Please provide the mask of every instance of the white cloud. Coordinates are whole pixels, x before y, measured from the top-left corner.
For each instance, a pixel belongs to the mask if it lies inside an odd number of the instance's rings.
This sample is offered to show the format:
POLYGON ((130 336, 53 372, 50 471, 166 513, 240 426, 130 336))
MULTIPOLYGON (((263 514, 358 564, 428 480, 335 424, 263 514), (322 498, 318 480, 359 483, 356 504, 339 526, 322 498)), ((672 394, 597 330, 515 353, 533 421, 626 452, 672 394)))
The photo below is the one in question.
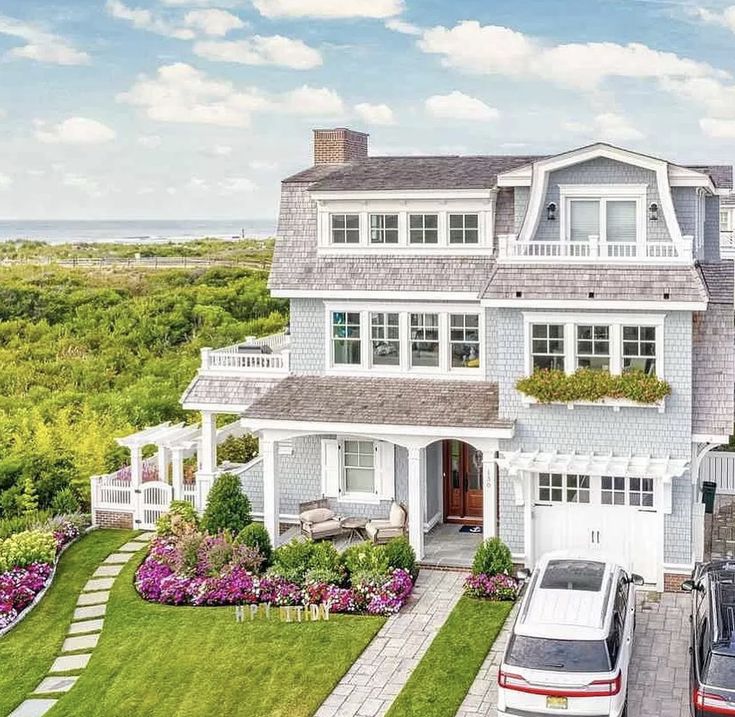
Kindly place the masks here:
POLYGON ((250 179, 245 177, 233 177, 221 181, 218 186, 222 194, 229 195, 229 194, 250 193, 257 189, 257 185, 250 179))
POLYGON ((423 29, 411 23, 395 18, 386 20, 385 25, 387 29, 403 34, 415 36, 419 36, 423 33, 423 29))
POLYGON ((403 0, 253 0, 253 4, 260 14, 266 17, 313 17, 326 19, 355 17, 376 18, 388 18, 399 14, 404 10, 403 0))
POLYGON ((74 173, 67 173, 63 175, 61 182, 64 186, 76 189, 93 198, 102 197, 105 193, 95 179, 82 175, 74 173))
POLYGON ((248 161, 248 166, 252 169, 258 171, 274 170, 278 167, 278 163, 274 161, 268 160, 263 160, 256 159, 248 161))
POLYGON ((160 136, 156 135, 143 135, 138 138, 138 144, 148 149, 153 149, 157 148, 161 145, 162 141, 160 136))
POLYGON ((201 178, 197 177, 191 177, 186 184, 185 187, 187 190, 197 192, 205 192, 209 191, 209 186, 205 180, 201 178))
POLYGON ((81 117, 71 117, 55 125, 49 126, 47 122, 40 120, 33 121, 36 127, 35 138, 44 143, 57 144, 98 144, 110 141, 116 137, 115 131, 103 123, 92 119, 81 117))
POLYGON ((13 182, 12 178, 8 175, 0 172, 0 191, 6 190, 10 188, 10 187, 13 182))
POLYGON ((0 35, 5 35, 23 40, 25 44, 11 49, 4 55, 9 59, 28 59, 43 63, 63 65, 80 65, 89 63, 90 57, 86 52, 78 50, 65 39, 34 26, 4 15, 0 15, 0 35))
POLYGON ((499 111, 495 108, 489 106, 481 100, 458 91, 454 91, 446 95, 434 95, 426 99, 425 106, 428 113, 435 117, 453 119, 480 121, 496 120, 499 116, 499 111))
POLYGON ((638 140, 643 138, 644 134, 637 129, 623 116, 615 113, 603 113, 596 116, 594 120, 598 138, 614 142, 622 142, 638 140))
POLYGON ((573 43, 548 46, 536 39, 507 27, 489 25, 483 26, 476 21, 463 21, 451 28, 438 26, 425 31, 418 43, 423 52, 440 55, 444 66, 475 74, 493 74, 542 80, 581 90, 595 90, 607 79, 615 77, 636 78, 682 78, 716 76, 723 77, 728 75, 706 63, 678 56, 674 53, 658 51, 640 43, 621 44, 610 42, 573 43))
POLYGON ((286 93, 282 97, 278 106, 285 111, 294 114, 318 117, 333 117, 343 115, 345 110, 341 97, 334 91, 327 88, 316 88, 305 85, 286 93))
POLYGON ((222 37, 233 30, 242 28, 246 25, 239 17, 227 11, 219 9, 200 9, 189 11, 184 18, 184 24, 206 35, 222 37))
POLYGON ((118 100, 144 109, 148 117, 157 121, 183 123, 208 124, 232 127, 244 127, 249 125, 252 113, 269 107, 269 102, 259 91, 252 89, 238 91, 230 81, 212 79, 199 70, 185 63, 175 63, 159 67, 155 77, 140 76, 132 87, 126 92, 118 95, 118 100))
POLYGON ((735 33, 735 5, 731 5, 723 9, 722 12, 717 12, 701 7, 692 8, 691 13, 698 17, 703 21, 712 24, 718 24, 726 28, 735 33))
POLYGON ((161 0, 163 5, 179 7, 210 7, 214 6, 219 7, 231 7, 243 5, 245 0, 161 0))
POLYGON ((390 125, 395 123, 392 109, 386 104, 380 104, 360 103, 355 106, 355 110, 360 117, 368 123, 378 125, 390 125))
POLYGON ((301 41, 277 35, 273 36, 257 36, 237 41, 203 41, 195 43, 193 50, 196 55, 212 61, 232 62, 249 65, 277 65, 297 69, 309 69, 322 65, 322 58, 319 52, 301 41))
POLYGON ((231 155, 233 148, 227 145, 216 145, 211 148, 211 155, 219 157, 225 157, 231 155))
POLYGON ((724 83, 714 78, 697 78, 679 79, 667 78, 661 81, 661 87, 682 99, 702 107, 708 116, 725 118, 735 118, 735 85, 724 83))
POLYGON ((735 139, 735 119, 721 119, 706 117, 699 120, 701 131, 708 137, 715 139, 735 139))
POLYGON ((135 28, 178 39, 187 40, 193 39, 195 35, 191 29, 179 28, 154 15, 151 11, 146 9, 129 7, 119 0, 107 0, 106 7, 107 11, 112 17, 130 22, 135 28))

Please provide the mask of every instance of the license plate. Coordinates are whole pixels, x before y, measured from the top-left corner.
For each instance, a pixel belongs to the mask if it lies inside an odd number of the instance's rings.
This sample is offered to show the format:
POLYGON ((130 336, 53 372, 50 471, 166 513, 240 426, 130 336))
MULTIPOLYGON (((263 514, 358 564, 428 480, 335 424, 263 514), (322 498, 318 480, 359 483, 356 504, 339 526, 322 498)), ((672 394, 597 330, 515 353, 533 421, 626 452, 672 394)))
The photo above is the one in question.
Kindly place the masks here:
POLYGON ((553 696, 547 696, 546 701, 546 707, 550 709, 560 709, 560 710, 568 708, 568 701, 567 697, 553 696))

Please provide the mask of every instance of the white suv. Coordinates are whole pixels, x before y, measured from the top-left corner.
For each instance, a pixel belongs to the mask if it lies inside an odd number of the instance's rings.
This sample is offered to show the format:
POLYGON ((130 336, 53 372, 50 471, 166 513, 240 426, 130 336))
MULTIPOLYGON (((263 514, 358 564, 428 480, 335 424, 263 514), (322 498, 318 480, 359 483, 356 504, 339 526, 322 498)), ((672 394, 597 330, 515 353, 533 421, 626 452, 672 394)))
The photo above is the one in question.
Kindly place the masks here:
POLYGON ((499 673, 498 717, 540 717, 544 715, 583 715, 587 717, 623 717, 626 713, 627 681, 635 619, 635 586, 644 583, 640 576, 627 574, 623 568, 594 554, 564 551, 545 555, 531 576, 515 622, 499 673))

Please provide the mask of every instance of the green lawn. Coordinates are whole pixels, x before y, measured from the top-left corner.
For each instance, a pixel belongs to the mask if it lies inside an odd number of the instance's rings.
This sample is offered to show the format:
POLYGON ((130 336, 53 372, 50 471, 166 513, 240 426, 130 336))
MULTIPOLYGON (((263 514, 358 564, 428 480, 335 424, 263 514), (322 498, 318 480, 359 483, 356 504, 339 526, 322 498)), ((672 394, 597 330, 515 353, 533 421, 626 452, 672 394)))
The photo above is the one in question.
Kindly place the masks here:
POLYGON ((39 605, 15 628, 0 640, 0 703, 0 715, 6 715, 28 696, 45 675, 59 651, 71 620, 78 595, 86 582, 105 557, 127 541, 134 534, 130 531, 108 530, 95 531, 84 537, 65 551, 61 558, 53 584, 39 605))
POLYGON ((114 586, 102 636, 89 664, 73 689, 56 704, 47 717, 128 717, 138 715, 148 717, 303 717, 311 716, 384 623, 383 617, 334 615, 328 622, 289 624, 276 620, 235 623, 234 608, 180 607, 151 604, 139 598, 131 582, 137 561, 130 561, 114 586))
POLYGON ((437 635, 389 711, 386 717, 454 717, 513 606, 511 602, 491 602, 466 597, 462 597, 437 635))

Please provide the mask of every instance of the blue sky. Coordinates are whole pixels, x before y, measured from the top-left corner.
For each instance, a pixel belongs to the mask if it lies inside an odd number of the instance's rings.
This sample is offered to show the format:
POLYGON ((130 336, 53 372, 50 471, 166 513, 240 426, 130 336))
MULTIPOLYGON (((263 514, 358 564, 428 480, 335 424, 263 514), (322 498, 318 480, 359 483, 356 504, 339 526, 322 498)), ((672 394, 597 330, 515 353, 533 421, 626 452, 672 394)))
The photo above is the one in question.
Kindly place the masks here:
POLYGON ((87 218, 238 219, 275 217, 280 179, 310 164, 312 127, 348 126, 370 132, 372 154, 463 153, 533 154, 558 151, 600 139, 683 162, 731 162, 735 155, 735 5, 713 0, 111 0, 0 1, 0 218, 87 218))

